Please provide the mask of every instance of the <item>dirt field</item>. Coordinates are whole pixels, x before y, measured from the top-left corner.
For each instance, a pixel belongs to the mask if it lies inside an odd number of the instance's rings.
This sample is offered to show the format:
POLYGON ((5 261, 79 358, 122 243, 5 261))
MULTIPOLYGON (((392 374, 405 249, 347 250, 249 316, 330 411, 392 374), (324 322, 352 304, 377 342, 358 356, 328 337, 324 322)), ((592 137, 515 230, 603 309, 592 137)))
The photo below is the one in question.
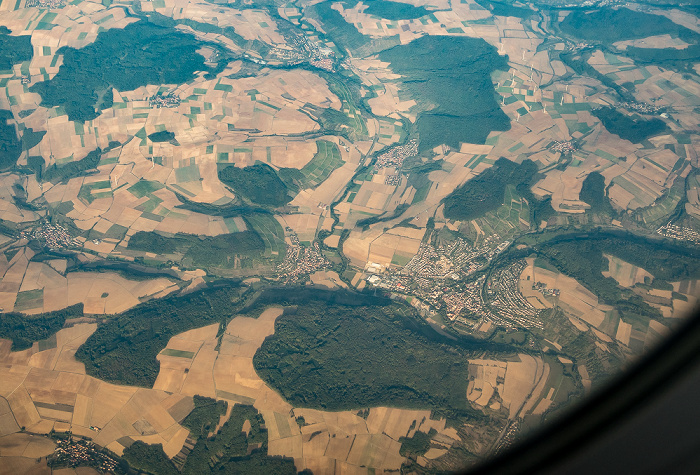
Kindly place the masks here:
MULTIPOLYGON (((37 343, 29 350, 16 353, 4 353, 0 360, 4 365, 0 372, 0 411, 0 433, 5 434, 19 431, 18 425, 25 426, 29 432, 46 433, 52 430, 71 430, 76 434, 93 438, 99 445, 106 446, 120 454, 124 447, 116 441, 126 436, 136 439, 152 436, 166 447, 166 453, 173 457, 181 448, 187 433, 177 423, 187 415, 180 410, 177 421, 167 411, 181 400, 190 398, 180 395, 169 395, 163 391, 148 389, 140 389, 109 384, 85 375, 84 367, 73 359, 74 352, 96 328, 96 324, 79 324, 59 331, 56 336, 56 348, 40 351, 37 343)), ((32 445, 27 453, 36 454, 39 447, 32 445)))
POLYGON ((470 360, 470 379, 467 394, 467 399, 478 407, 501 408, 501 403, 508 413, 508 417, 512 419, 528 412, 538 403, 549 373, 549 365, 544 363, 541 359, 520 353, 517 361, 505 361, 480 359, 470 360), (494 400, 495 395, 501 402, 494 400))

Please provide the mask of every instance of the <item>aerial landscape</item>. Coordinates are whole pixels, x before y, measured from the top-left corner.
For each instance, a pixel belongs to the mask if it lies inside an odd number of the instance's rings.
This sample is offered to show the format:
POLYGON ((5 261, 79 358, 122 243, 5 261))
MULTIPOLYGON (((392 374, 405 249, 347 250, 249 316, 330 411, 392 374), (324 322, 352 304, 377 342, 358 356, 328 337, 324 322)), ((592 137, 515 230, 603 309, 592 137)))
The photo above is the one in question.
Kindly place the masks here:
POLYGON ((700 293, 700 9, 696 2, 565 0, 0 0, 0 474, 44 473, 193 474, 327 474, 450 473, 488 460, 567 412, 657 346, 697 307, 700 293))

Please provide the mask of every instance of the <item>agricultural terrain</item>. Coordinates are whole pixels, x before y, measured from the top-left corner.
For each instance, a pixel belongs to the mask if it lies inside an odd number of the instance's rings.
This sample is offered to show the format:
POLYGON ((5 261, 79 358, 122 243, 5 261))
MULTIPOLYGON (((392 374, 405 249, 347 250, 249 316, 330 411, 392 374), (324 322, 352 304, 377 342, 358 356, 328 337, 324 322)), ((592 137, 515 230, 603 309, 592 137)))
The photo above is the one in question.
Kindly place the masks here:
POLYGON ((185 0, 0 0, 0 465, 15 473, 70 468, 77 453, 81 465, 102 471, 139 470, 145 473, 444 473, 480 462, 555 418, 605 384, 679 328, 700 297, 700 20, 690 7, 617 1, 581 8, 552 0, 323 0, 225 2, 185 0))

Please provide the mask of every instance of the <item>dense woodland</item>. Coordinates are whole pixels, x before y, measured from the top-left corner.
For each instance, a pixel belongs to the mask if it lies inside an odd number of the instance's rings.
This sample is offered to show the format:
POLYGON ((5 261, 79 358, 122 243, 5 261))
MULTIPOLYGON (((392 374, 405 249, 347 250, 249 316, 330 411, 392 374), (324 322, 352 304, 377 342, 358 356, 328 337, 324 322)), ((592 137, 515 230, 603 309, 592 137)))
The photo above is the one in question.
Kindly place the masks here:
POLYGON ((219 178, 222 182, 231 187, 234 191, 255 204, 276 207, 283 206, 292 200, 284 183, 278 176, 274 169, 268 165, 263 163, 257 163, 254 165, 241 168, 233 166, 229 166, 224 168, 219 171, 219 178))
POLYGON ((32 59, 33 53, 30 36, 28 35, 14 36, 10 35, 10 30, 3 26, 0 26, 0 71, 7 71, 13 68, 12 66, 32 59))
POLYGON ((573 36, 589 41, 599 42, 608 44, 624 40, 645 38, 651 36, 667 34, 677 37, 689 38, 696 35, 686 28, 661 15, 639 12, 622 7, 617 9, 609 8, 602 8, 592 11, 584 9, 575 9, 565 17, 559 26, 562 31, 573 36))
POLYGON ((454 190, 444 201, 445 205, 444 214, 446 218, 466 221, 484 216, 487 212, 495 210, 503 204, 506 186, 511 185, 515 186, 517 190, 529 195, 529 187, 531 179, 538 173, 537 165, 529 159, 518 164, 501 157, 494 165, 454 190))
POLYGON ((595 213, 602 213, 614 216, 615 212, 606 194, 605 181, 604 177, 598 172, 592 172, 584 179, 581 191, 579 196, 580 200, 590 205, 590 210, 595 213))
POLYGON ((221 416, 226 414, 228 402, 222 400, 218 400, 196 395, 193 398, 194 408, 182 422, 182 426, 190 430, 190 437, 197 439, 202 438, 206 439, 216 426, 221 416))
POLYGON ((516 7, 508 0, 499 1, 497 0, 474 0, 477 4, 490 11, 493 15, 500 16, 505 16, 516 17, 522 19, 526 19, 538 14, 533 10, 526 7, 516 7))
POLYGON ((405 45, 396 46, 379 53, 379 58, 390 63, 392 71, 402 76, 401 88, 410 93, 424 110, 418 117, 417 125, 420 151, 426 151, 444 143, 453 148, 459 148, 459 142, 483 143, 492 130, 508 130, 511 123, 495 99, 494 86, 490 80, 492 71, 508 69, 507 58, 498 54, 495 48, 479 38, 457 37, 423 36, 405 45))
POLYGON ((256 353, 253 360, 257 373, 293 405, 328 410, 343 410, 361 407, 390 405, 402 407, 429 408, 443 411, 451 417, 479 417, 467 403, 464 397, 469 376, 467 358, 476 351, 501 353, 513 351, 509 346, 474 340, 453 341, 437 333, 418 316, 413 308, 403 304, 378 302, 368 306, 369 300, 359 301, 352 305, 317 299, 323 295, 296 291, 300 296, 278 294, 278 303, 286 305, 300 304, 294 309, 289 309, 276 321, 274 334, 267 338, 256 353))
POLYGON ((643 48, 631 46, 626 49, 625 54, 636 62, 644 64, 658 64, 683 70, 688 70, 691 65, 700 61, 700 44, 691 44, 687 47, 682 49, 670 48, 643 48))
POLYGON ((205 71, 204 58, 196 51, 203 44, 193 36, 172 28, 161 27, 146 21, 132 23, 122 29, 116 28, 102 32, 93 43, 79 49, 65 47, 56 52, 63 55, 63 62, 57 74, 51 80, 35 84, 29 90, 41 94, 43 107, 63 106, 70 120, 82 122, 96 118, 102 109, 112 107, 112 88, 122 91, 129 91, 148 84, 182 84, 190 80, 196 71, 205 71))
MULTIPOLYGON (((423 455, 429 450, 432 434, 428 434, 417 430, 412 437, 401 437, 399 441, 401 442, 400 453, 401 456, 415 458, 423 455)), ((434 432, 434 429, 430 430, 434 432)))
POLYGON ((621 113, 610 107, 602 107, 591 111, 592 115, 600 119, 604 126, 609 132, 633 143, 639 143, 653 136, 669 132, 670 130, 663 120, 657 118, 647 119, 630 117, 621 113))
POLYGON ((15 165, 22 152, 22 142, 18 139, 15 127, 9 122, 14 118, 10 111, 0 109, 0 170, 5 170, 15 165))
POLYGON ((66 181, 79 176, 88 170, 92 170, 96 168, 100 160, 102 153, 102 149, 98 148, 90 152, 89 152, 87 156, 79 160, 69 162, 64 165, 59 166, 54 163, 51 167, 47 168, 43 173, 43 180, 54 182, 66 181))
MULTIPOLYGON (((422 6, 415 6, 410 4, 384 0, 375 0, 364 3, 368 6, 364 11, 364 13, 393 21, 417 19, 429 14, 431 12, 422 6)), ((349 5, 345 8, 350 8, 355 5, 349 5)), ((351 4, 353 2, 346 2, 351 4)))
POLYGON ((64 326, 66 319, 79 317, 83 316, 83 304, 77 304, 58 311, 51 312, 34 315, 28 315, 13 312, 0 314, 0 338, 6 338, 12 340, 12 350, 15 351, 23 350, 31 347, 34 342, 46 339, 52 336, 64 326))
POLYGON ((157 132, 148 135, 148 139, 153 142, 169 142, 175 138, 175 133, 165 130, 157 132))

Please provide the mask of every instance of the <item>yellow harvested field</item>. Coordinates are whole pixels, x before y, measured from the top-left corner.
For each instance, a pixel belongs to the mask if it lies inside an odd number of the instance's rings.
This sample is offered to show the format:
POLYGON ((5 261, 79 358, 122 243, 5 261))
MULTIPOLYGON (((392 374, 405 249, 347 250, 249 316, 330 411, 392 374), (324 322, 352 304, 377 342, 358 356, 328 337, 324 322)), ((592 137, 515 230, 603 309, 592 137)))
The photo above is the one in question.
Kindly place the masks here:
POLYGON ((548 398, 542 398, 534 409, 533 408, 532 414, 536 415, 540 415, 544 413, 553 403, 553 400, 552 400, 548 398))
POLYGON ((20 257, 7 271, 2 279, 2 288, 9 290, 0 299, 6 299, 8 309, 13 309, 19 292, 42 290, 42 296, 33 306, 14 309, 31 314, 57 310, 83 302, 86 314, 112 314, 122 312, 140 303, 143 298, 154 296, 163 297, 177 288, 173 281, 163 278, 144 280, 129 280, 115 273, 105 272, 73 272, 64 274, 55 268, 65 268, 65 261, 60 265, 41 262, 26 262, 20 257))
MULTIPOLYGON (((7 369, 0 370, 0 394, 6 395, 13 419, 33 432, 46 433, 53 429, 60 431, 71 430, 75 433, 93 438, 100 445, 113 447, 119 454, 123 448, 116 440, 125 436, 136 438, 150 434, 157 435, 172 456, 180 450, 187 433, 168 412, 176 402, 166 392, 149 389, 140 389, 110 384, 85 375, 83 366, 73 359, 74 350, 96 329, 96 324, 82 323, 60 330, 56 336, 57 347, 39 352, 36 344, 29 350, 16 353, 0 352, 0 361, 7 369), (59 368, 60 359, 55 355, 68 355, 61 364, 76 371, 59 368)), ((45 445, 35 443, 27 446, 26 453, 35 458, 48 449, 45 445)), ((0 404, 0 429, 17 431, 5 422, 6 413, 0 404)), ((184 417, 180 412, 178 419, 184 417)))
POLYGON ((216 361, 218 354, 214 349, 215 343, 208 341, 203 346, 197 354, 193 361, 186 378, 182 386, 181 392, 190 396, 199 395, 209 397, 216 397, 216 388, 212 371, 213 366, 216 361))
POLYGON ((388 469, 398 469, 403 458, 395 459, 394 454, 398 454, 400 444, 383 434, 361 434, 356 436, 353 444, 347 459, 347 463, 357 466, 374 467, 388 469), (396 461, 400 463, 396 467, 396 461))
POLYGON ((670 328, 658 321, 654 320, 650 320, 649 325, 649 329, 661 336, 667 336, 670 332, 670 328))
POLYGON ((589 374, 585 365, 578 365, 577 369, 582 379, 582 383, 586 392, 590 391, 592 382, 589 376, 589 374))
POLYGON ((23 457, 30 458, 35 458, 45 457, 53 453, 55 448, 55 445, 52 440, 44 438, 37 438, 30 441, 22 454, 23 457))
POLYGON ((544 363, 541 359, 523 354, 518 355, 519 361, 508 361, 477 359, 469 360, 470 379, 466 396, 471 403, 482 408, 493 405, 491 402, 494 395, 498 395, 502 401, 503 405, 508 411, 510 419, 529 412, 537 402, 549 375, 549 365, 544 363))
POLYGON ((626 346, 630 346, 629 345, 632 329, 632 325, 621 320, 620 320, 616 334, 615 338, 621 343, 626 346))
POLYGON ((538 373, 535 378, 539 378, 538 382, 533 391, 531 396, 524 405, 520 414, 523 415, 529 412, 535 413, 534 411, 544 399, 537 400, 542 394, 547 383, 551 368, 549 364, 545 363, 542 368, 538 363, 538 373))
POLYGON ((51 469, 47 466, 45 457, 53 452, 56 446, 52 440, 45 437, 24 433, 14 433, 12 434, 0 436, 0 475, 39 474, 52 474, 51 469))
POLYGON ((575 327, 580 331, 584 331, 582 332, 588 331, 589 327, 581 320, 577 318, 572 316, 568 316, 568 319, 572 324, 575 327))
POLYGON ((347 288, 347 284, 341 280, 340 276, 334 271, 318 271, 310 275, 311 282, 315 285, 324 287, 330 289, 347 288))
POLYGON ((631 46, 639 48, 664 48, 683 49, 689 45, 678 38, 674 38, 669 34, 661 35, 651 36, 641 39, 621 41, 614 43, 614 46, 620 50, 624 50, 631 46))
POLYGON ((367 428, 370 433, 383 433, 395 440, 399 440, 399 438, 408 436, 411 425, 418 426, 422 420, 430 418, 430 410, 408 410, 383 407, 371 408, 367 421, 367 428))
POLYGON ((538 382, 536 378, 538 370, 538 366, 542 366, 542 361, 538 358, 523 354, 519 354, 519 362, 508 361, 506 369, 505 378, 501 395, 504 404, 509 410, 509 418, 516 417, 522 406, 531 395, 535 386, 538 382))
POLYGON ((612 343, 613 341, 609 336, 593 327, 592 329, 591 329, 595 336, 601 340, 607 343, 612 343))

